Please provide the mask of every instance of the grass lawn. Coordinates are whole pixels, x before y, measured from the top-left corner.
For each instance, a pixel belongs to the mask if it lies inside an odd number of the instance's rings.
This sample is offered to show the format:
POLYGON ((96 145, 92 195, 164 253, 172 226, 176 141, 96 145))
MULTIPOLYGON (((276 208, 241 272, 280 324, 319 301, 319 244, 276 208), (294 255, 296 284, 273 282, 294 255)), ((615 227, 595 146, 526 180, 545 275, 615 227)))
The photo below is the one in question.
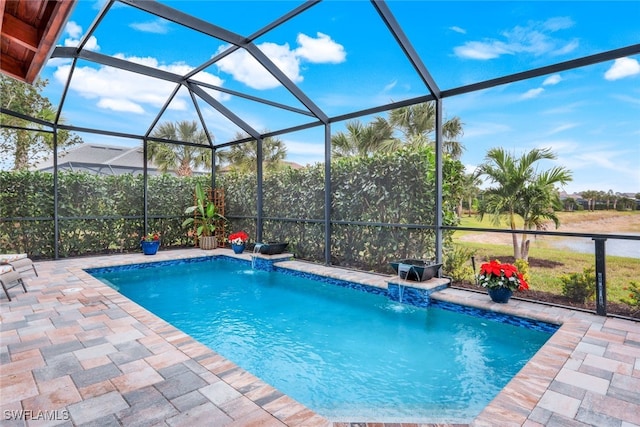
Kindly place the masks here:
MULTIPOLYGON (((562 294, 562 283, 559 277, 565 274, 582 272, 585 267, 595 266, 595 253, 581 253, 568 250, 555 248, 542 239, 532 240, 529 254, 530 268, 530 289, 562 294)), ((560 213, 562 226, 558 231, 578 231, 584 233, 612 233, 617 234, 640 233, 640 212, 622 212, 607 211, 603 212, 590 212, 560 213)), ((640 282, 640 258, 613 256, 606 255, 606 266, 607 300, 619 303, 622 297, 628 296, 628 292, 623 289, 632 281, 640 282)), ((456 243, 476 251, 476 268, 479 268, 479 264, 490 259, 513 257, 513 248, 510 242, 510 234, 500 238, 501 242, 494 242, 496 233, 481 233, 466 231, 456 231, 453 238, 456 243), (489 242, 482 242, 482 234, 486 235, 489 242)), ((486 218, 481 223, 477 217, 462 217, 461 227, 495 228, 506 229, 507 225, 496 226, 486 218)))

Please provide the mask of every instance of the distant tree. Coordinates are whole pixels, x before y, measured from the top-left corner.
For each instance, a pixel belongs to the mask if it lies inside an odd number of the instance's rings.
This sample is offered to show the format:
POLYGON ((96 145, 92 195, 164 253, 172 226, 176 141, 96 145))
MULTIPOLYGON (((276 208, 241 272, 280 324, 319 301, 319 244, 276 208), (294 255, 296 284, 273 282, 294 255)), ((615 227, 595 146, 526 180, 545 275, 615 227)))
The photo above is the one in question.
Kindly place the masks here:
MULTIPOLYGON (((194 170, 202 167, 211 168, 212 150, 207 148, 200 148, 187 145, 174 144, 155 141, 148 142, 148 159, 156 164, 161 172, 165 173, 170 170, 174 170, 178 176, 191 176, 194 170)), ((208 146, 208 140, 204 131, 199 128, 196 121, 185 121, 175 123, 169 122, 165 122, 159 125, 151 134, 152 137, 176 141, 189 142, 208 146)))
POLYGON ((636 201, 633 199, 623 196, 618 199, 616 210, 635 210, 637 205, 636 201))
MULTIPOLYGON (((479 213, 482 218, 485 214, 493 214, 495 222, 499 222, 501 216, 506 215, 510 227, 514 232, 517 228, 515 218, 520 215, 524 222, 523 229, 541 228, 543 219, 551 219, 558 227, 559 221, 553 210, 554 206, 560 206, 559 196, 555 185, 563 185, 572 180, 571 172, 562 167, 554 167, 547 171, 537 173, 536 162, 547 159, 555 159, 555 155, 548 149, 534 149, 517 158, 501 148, 493 148, 488 151, 484 163, 478 167, 479 176, 484 176, 496 185, 485 190, 479 213)), ((515 258, 527 260, 530 242, 524 233, 520 242, 516 233, 512 233, 512 240, 515 258)))
MULTIPOLYGON (((396 109, 390 111, 388 120, 391 126, 402 133, 404 143, 412 145, 425 145, 429 144, 433 145, 435 137, 430 136, 435 132, 436 124, 436 111, 435 102, 426 102, 396 109)), ((462 124, 458 116, 448 120, 443 123, 443 152, 455 159, 459 159, 464 149, 463 145, 457 140, 463 133, 462 124)))
POLYGON ((568 197, 564 200, 563 205, 563 210, 571 212, 575 210, 577 206, 577 203, 574 198, 570 197, 568 197))
POLYGON ((358 120, 354 120, 346 123, 346 132, 339 131, 331 138, 332 150, 332 155, 336 157, 363 156, 367 156, 379 151, 389 151, 391 147, 396 145, 393 136, 393 129, 385 119, 380 117, 376 117, 373 122, 365 125, 358 120))
POLYGON ((469 174, 464 174, 462 190, 462 196, 460 199, 458 211, 458 216, 462 216, 462 208, 463 200, 466 199, 468 204, 468 216, 471 216, 471 212, 474 198, 480 193, 480 186, 482 182, 477 174, 473 173, 467 173, 469 174))
MULTIPOLYGON (((229 168, 242 172, 256 171, 257 165, 257 140, 250 141, 234 145, 227 151, 220 152, 221 159, 229 163, 229 168)), ((267 137, 262 140, 262 147, 263 163, 266 171, 273 171, 285 166, 284 160, 287 153, 283 141, 277 138, 267 137)), ((249 134, 236 133, 236 140, 248 138, 249 134)))
POLYGON ((598 195, 599 192, 595 190, 588 190, 580 193, 581 197, 585 199, 587 202, 587 210, 591 211, 595 210, 595 206, 598 195))
MULTIPOLYGON (((42 90, 47 86, 48 81, 39 79, 32 85, 21 82, 0 74, 0 105, 8 110, 51 123, 51 127, 5 114, 0 114, 0 133, 2 137, 0 141, 0 151, 5 159, 12 159, 12 169, 17 170, 26 169, 51 155, 53 148, 53 133, 44 130, 53 130, 56 112, 49 99, 41 95, 42 90)), ((57 130, 57 144, 59 149, 83 142, 79 136, 67 130, 57 130)), ((64 118, 60 117, 58 124, 64 123, 64 118)))

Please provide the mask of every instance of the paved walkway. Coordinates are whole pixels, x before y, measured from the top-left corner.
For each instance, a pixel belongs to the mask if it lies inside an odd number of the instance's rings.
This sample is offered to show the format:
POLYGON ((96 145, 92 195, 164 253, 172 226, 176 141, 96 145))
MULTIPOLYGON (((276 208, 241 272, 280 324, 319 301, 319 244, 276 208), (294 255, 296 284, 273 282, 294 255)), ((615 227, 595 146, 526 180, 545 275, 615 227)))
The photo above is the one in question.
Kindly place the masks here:
MULTIPOLYGON (((330 422, 189 337, 84 272, 83 268, 135 263, 217 254, 231 255, 228 249, 204 252, 198 249, 161 251, 154 257, 132 254, 37 262, 39 277, 31 276, 27 278, 28 294, 15 287, 10 291, 13 301, 9 302, 3 294, 0 299, 0 405, 2 426, 205 426, 384 426, 371 420, 351 420, 360 422, 330 422)), ((640 323, 597 316, 515 300, 506 305, 492 304, 486 295, 462 290, 447 289, 436 294, 438 299, 564 324, 561 328, 481 414, 472 422, 471 426, 640 426, 640 323)), ((385 277, 292 261, 290 267, 384 287, 385 277)), ((425 426, 429 424, 402 424, 406 426, 425 426)))

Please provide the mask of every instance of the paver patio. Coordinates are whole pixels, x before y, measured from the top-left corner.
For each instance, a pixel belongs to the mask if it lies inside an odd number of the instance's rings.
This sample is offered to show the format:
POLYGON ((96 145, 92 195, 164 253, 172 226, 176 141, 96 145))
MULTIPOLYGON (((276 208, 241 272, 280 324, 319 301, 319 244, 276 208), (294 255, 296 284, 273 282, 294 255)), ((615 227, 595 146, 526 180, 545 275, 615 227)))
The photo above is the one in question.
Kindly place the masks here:
MULTIPOLYGON (((115 255, 37 262, 39 277, 27 276, 28 294, 17 288, 11 289, 12 301, 0 298, 0 389, 3 426, 121 426, 333 426, 383 426, 375 420, 329 421, 239 367, 129 300, 82 270, 86 268, 222 254, 233 256, 230 249, 208 251, 185 249, 159 252, 152 257, 136 254, 115 255)), ((485 294, 450 288, 433 294, 436 299, 562 324, 561 328, 470 425, 475 426, 640 426, 640 323, 515 300, 506 305, 493 304, 485 294)), ((287 267, 384 287, 385 277, 288 260, 287 267)), ((386 424, 397 426, 424 426, 429 424, 386 424)))

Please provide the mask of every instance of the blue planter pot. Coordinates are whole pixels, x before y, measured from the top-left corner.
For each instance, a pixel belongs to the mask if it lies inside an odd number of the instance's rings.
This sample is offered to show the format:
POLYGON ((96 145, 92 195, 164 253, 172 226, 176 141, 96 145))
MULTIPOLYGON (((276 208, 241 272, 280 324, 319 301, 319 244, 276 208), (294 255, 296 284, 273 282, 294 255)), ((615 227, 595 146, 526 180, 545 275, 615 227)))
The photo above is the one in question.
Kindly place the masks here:
POLYGON ((511 297, 513 293, 509 288, 503 287, 497 288, 488 288, 488 293, 492 300, 497 303, 507 303, 511 297))
POLYGON ((142 249, 144 254, 147 255, 155 255, 157 252, 160 245, 160 241, 158 240, 156 241, 142 241, 141 244, 142 249))
POLYGON ((232 244, 232 248, 235 254, 239 254, 243 253, 245 249, 245 245, 243 243, 242 245, 232 244))

